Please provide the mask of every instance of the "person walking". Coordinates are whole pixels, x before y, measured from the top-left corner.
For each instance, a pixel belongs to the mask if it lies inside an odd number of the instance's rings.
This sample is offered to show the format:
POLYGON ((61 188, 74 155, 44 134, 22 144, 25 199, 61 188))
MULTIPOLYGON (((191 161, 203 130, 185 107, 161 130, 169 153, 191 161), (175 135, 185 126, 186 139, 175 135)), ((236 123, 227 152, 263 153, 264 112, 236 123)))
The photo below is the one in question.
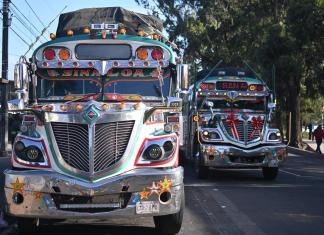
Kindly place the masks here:
POLYGON ((314 136, 317 144, 316 152, 319 152, 321 155, 321 149, 320 149, 322 141, 324 137, 324 132, 321 125, 319 125, 315 130, 313 133, 313 138, 314 136))

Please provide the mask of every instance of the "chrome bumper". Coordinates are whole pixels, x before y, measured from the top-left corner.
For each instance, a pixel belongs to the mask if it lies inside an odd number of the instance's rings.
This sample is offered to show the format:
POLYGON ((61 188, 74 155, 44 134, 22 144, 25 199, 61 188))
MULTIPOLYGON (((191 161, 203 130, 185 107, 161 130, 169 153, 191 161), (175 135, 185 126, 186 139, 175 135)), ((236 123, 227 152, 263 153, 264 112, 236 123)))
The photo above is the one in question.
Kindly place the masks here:
POLYGON ((231 146, 222 145, 222 146, 204 144, 200 146, 203 158, 200 162, 203 166, 212 167, 244 168, 273 167, 277 167, 287 159, 287 154, 286 145, 282 144, 275 145, 263 146, 253 149, 248 150, 231 146))
POLYGON ((114 177, 96 182, 88 182, 53 172, 41 170, 18 171, 10 170, 5 170, 5 191, 7 212, 12 215, 19 217, 23 217, 68 219, 69 218, 108 218, 112 216, 125 217, 163 215, 177 213, 180 209, 181 201, 183 198, 183 168, 180 167, 166 170, 152 169, 136 169, 114 177), (142 210, 145 206, 146 210, 142 210), (163 199, 161 196, 163 192, 163 199))

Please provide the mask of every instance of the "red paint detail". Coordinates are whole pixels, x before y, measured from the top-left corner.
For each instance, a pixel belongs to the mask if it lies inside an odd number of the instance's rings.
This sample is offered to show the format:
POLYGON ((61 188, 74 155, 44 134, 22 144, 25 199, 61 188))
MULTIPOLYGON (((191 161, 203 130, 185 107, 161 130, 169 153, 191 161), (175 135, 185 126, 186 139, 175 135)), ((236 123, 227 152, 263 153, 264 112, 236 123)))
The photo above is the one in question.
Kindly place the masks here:
MULTIPOLYGON (((173 134, 171 135, 161 137, 151 138, 145 138, 140 148, 135 160, 135 166, 161 166, 166 164, 174 160, 175 156, 176 156, 179 158, 178 154, 179 148, 179 139, 177 135, 173 134), (164 161, 152 163, 146 163, 142 164, 138 163, 138 161, 142 153, 146 142, 150 140, 154 140, 165 139, 169 137, 173 137, 177 138, 177 148, 173 155, 168 159, 164 161)), ((176 162, 178 166, 178 163, 179 160, 178 158, 176 162)))
POLYGON ((252 120, 252 124, 253 130, 250 135, 250 139, 251 138, 255 135, 256 131, 261 138, 261 131, 263 123, 263 121, 261 117, 262 116, 257 116, 259 117, 253 117, 252 120))
POLYGON ((91 111, 86 115, 91 119, 92 119, 97 115, 92 111, 91 111))
POLYGON ((230 125, 232 134, 234 138, 239 139, 239 136, 236 126, 238 124, 238 120, 236 116, 235 117, 234 113, 230 113, 227 117, 226 123, 230 125))

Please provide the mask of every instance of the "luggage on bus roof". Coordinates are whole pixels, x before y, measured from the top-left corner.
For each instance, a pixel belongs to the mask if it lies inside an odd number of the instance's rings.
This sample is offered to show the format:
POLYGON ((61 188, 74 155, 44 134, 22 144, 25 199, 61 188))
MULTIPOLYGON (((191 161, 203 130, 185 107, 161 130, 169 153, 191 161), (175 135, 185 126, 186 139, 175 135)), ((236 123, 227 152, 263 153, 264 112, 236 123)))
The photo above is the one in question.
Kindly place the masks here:
POLYGON ((73 30, 74 34, 82 34, 83 28, 87 26, 90 27, 91 24, 96 23, 103 23, 112 24, 116 23, 123 24, 126 30, 128 35, 136 35, 138 29, 142 29, 146 34, 152 34, 153 32, 152 28, 149 27, 148 24, 161 32, 163 29, 163 25, 161 20, 154 16, 137 13, 125 9, 120 7, 108 7, 106 8, 88 8, 66 13, 60 15, 56 35, 58 37, 64 37, 69 29, 73 30))

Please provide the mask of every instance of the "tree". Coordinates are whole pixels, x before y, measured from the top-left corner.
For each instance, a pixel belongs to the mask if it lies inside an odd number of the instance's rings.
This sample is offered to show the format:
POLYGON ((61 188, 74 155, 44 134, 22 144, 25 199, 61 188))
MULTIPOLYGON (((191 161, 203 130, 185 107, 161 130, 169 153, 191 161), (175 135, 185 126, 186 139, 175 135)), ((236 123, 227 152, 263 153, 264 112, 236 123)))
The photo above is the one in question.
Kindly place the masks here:
MULTIPOLYGON (((271 0, 267 1, 255 0, 244 1, 236 0, 135 0, 136 2, 145 6, 161 18, 165 18, 164 25, 172 40, 176 41, 184 49, 186 62, 195 62, 202 68, 210 68, 222 58, 229 65, 241 66, 243 59, 250 64, 270 83, 272 66, 275 65, 277 78, 276 87, 278 98, 278 110, 292 113, 292 127, 290 144, 294 146, 301 146, 301 118, 300 113, 301 95, 305 94, 314 98, 320 94, 324 94, 324 63, 323 59, 324 49, 323 39, 324 35, 324 7, 323 0, 271 0), (304 86, 306 93, 300 92, 304 86)), ((282 116, 279 112, 278 117, 282 116)))

